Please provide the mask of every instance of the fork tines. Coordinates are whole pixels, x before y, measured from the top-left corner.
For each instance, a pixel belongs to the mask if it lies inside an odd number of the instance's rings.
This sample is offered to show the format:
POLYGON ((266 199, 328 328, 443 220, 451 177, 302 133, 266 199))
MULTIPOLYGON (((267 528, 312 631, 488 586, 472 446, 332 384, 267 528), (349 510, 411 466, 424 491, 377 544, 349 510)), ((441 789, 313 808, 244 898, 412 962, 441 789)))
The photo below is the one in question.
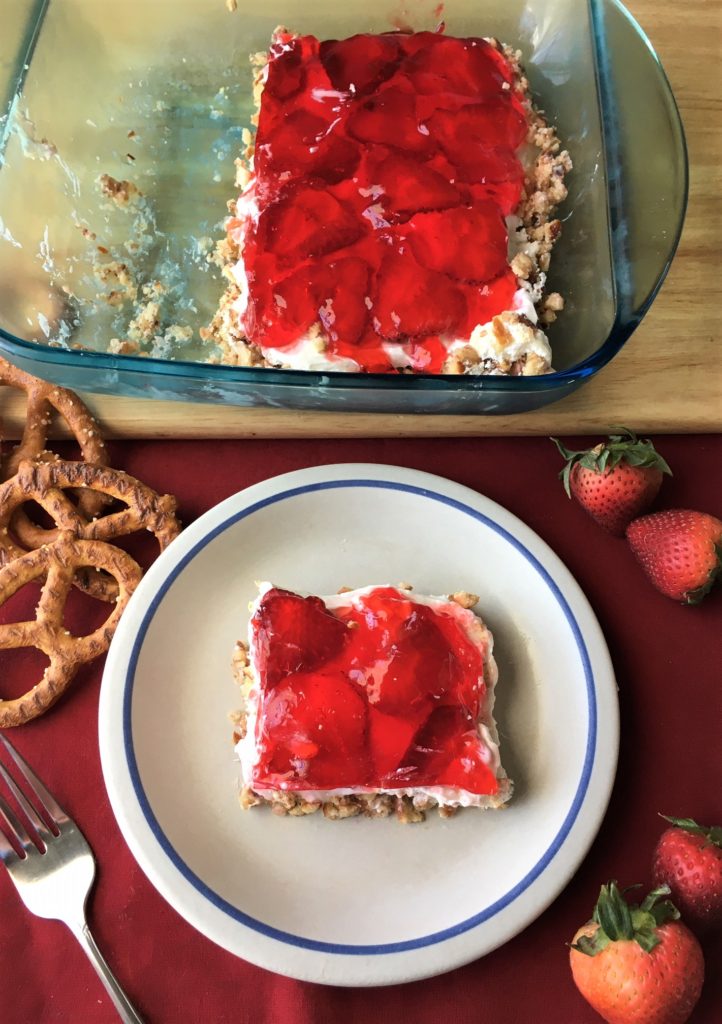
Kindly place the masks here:
POLYGON ((14 748, 4 735, 0 734, 0 742, 14 762, 16 773, 19 777, 19 784, 4 764, 0 761, 0 775, 19 810, 20 815, 4 797, 0 794, 0 854, 3 858, 12 851, 25 857, 31 842, 44 853, 45 844, 59 833, 58 818, 66 816, 62 809, 24 759, 14 748), (13 842, 18 846, 20 850, 14 849, 13 842))

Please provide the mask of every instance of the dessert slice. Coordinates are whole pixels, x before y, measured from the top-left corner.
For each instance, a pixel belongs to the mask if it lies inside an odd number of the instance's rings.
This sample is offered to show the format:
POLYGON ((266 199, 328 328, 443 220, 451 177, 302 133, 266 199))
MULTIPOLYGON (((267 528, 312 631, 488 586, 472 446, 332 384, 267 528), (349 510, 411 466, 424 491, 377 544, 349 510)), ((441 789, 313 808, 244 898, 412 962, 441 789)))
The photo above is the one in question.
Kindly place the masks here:
POLYGON ((219 254, 229 285, 207 336, 218 342, 226 360, 238 364, 314 370, 534 375, 550 370, 551 351, 541 324, 552 322, 563 303, 560 295, 544 293, 551 249, 562 228, 553 211, 566 194, 563 178, 572 165, 552 129, 532 103, 518 53, 489 38, 455 38, 432 32, 371 34, 326 41, 277 29, 268 54, 256 61, 257 132, 239 166, 240 197, 233 203, 219 254))
POLYGON ((490 632, 471 609, 477 597, 460 593, 450 598, 423 596, 392 586, 373 586, 328 597, 305 597, 264 584, 252 608, 248 644, 238 643, 234 663, 246 704, 237 717, 236 736, 242 775, 241 803, 246 808, 265 802, 277 813, 304 814, 321 808, 328 818, 357 815, 386 816, 394 810, 403 821, 423 820, 425 810, 436 806, 445 817, 461 806, 499 808, 511 795, 511 784, 501 767, 492 710, 497 673, 490 632))

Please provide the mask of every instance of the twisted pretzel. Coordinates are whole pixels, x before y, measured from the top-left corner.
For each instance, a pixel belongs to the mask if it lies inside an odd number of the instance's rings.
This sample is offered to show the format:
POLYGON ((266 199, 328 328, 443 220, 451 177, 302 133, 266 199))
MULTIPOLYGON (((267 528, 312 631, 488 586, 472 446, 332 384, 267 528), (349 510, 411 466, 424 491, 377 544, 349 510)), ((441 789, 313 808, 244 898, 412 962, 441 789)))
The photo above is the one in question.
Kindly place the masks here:
POLYGON ((81 665, 106 652, 129 598, 142 576, 142 569, 125 551, 104 543, 79 539, 62 532, 54 544, 28 553, 0 569, 0 608, 28 582, 44 579, 35 620, 0 625, 0 651, 34 646, 51 660, 40 681, 22 697, 0 701, 0 728, 17 726, 37 717, 50 707, 68 687, 81 665), (116 580, 118 588, 117 602, 106 622, 90 635, 77 637, 69 633, 63 622, 64 610, 70 588, 79 569, 89 565, 103 570, 116 580))
MULTIPOLYGON (((56 528, 45 529, 31 523, 24 534, 24 543, 33 550, 55 542, 62 531, 68 531, 78 538, 108 542, 125 535, 146 529, 155 535, 161 551, 180 533, 180 525, 175 515, 176 499, 169 495, 161 496, 141 482, 122 471, 83 463, 57 460, 53 462, 22 461, 15 476, 0 485, 0 566, 22 556, 26 552, 13 538, 17 513, 23 503, 32 500, 42 507, 54 520, 56 528), (84 488, 123 502, 127 507, 98 518, 89 518, 69 500, 64 491, 68 488, 84 488)), ((82 572, 75 583, 92 596, 108 601, 116 600, 118 589, 116 580, 100 573, 82 572)))
MULTIPOLYGON (((80 447, 83 459, 94 465, 107 465, 109 461, 106 447, 98 425, 85 404, 74 392, 42 380, 24 372, 0 357, 0 386, 5 385, 25 392, 27 397, 26 421, 21 441, 5 459, 0 458, 0 481, 15 475, 21 461, 28 459, 53 459, 54 455, 46 450, 48 431, 54 410, 63 417, 80 447)), ((85 515, 91 517, 99 513, 104 503, 102 496, 83 494, 78 498, 78 506, 85 515)), ((18 511, 13 527, 18 539, 28 548, 34 546, 26 540, 33 525, 24 511, 18 511)))

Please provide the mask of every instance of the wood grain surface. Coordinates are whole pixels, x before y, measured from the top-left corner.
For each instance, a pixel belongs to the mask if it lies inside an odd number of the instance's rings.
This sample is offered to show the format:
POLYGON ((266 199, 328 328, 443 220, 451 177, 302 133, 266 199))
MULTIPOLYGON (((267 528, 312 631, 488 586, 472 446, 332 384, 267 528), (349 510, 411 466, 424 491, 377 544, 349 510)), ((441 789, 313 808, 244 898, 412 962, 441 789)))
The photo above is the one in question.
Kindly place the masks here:
MULTIPOLYGON (((722 94, 718 75, 722 13, 720 0, 688 0, 684 4, 660 3, 656 0, 629 0, 628 6, 646 30, 663 63, 674 90, 686 130, 691 166, 691 189, 686 223, 677 255, 665 283, 649 314, 619 355, 590 382, 564 400, 540 410, 515 416, 454 416, 330 413, 238 408, 86 395, 109 437, 229 437, 515 435, 554 433, 594 433, 621 422, 649 432, 717 432, 722 430, 722 383, 718 275, 721 258, 722 198, 722 94)), ((6 438, 16 437, 24 416, 22 399, 2 389, 0 404, 6 438)))

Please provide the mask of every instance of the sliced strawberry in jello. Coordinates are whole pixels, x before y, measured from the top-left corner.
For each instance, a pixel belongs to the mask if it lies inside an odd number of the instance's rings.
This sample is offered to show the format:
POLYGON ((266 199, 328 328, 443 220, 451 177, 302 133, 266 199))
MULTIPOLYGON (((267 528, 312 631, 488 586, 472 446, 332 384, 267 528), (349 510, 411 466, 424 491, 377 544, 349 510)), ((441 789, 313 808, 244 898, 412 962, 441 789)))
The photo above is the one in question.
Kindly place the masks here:
POLYGON ((514 273, 510 268, 506 268, 498 277, 488 283, 465 287, 465 294, 467 305, 467 316, 461 327, 461 337, 469 337, 476 326, 486 324, 496 316, 499 309, 511 311, 514 307, 514 300, 515 294, 519 288, 519 283, 514 273))
POLYGON ((392 35, 367 35, 361 34, 342 40, 322 41, 320 48, 320 58, 335 88, 344 91, 352 91, 355 96, 371 88, 376 87, 393 73, 399 59, 399 37, 392 35))
MULTIPOLYGON (((427 705, 429 710, 456 684, 458 662, 449 657, 450 644, 440 630, 433 611, 422 605, 411 605, 404 611, 407 616, 395 633, 387 667, 372 703, 383 712, 390 714, 405 714, 419 705, 427 705)), ((459 654, 468 643, 459 630, 457 635, 459 654)))
POLYGON ((428 152, 433 148, 427 128, 420 123, 416 107, 416 96, 407 83, 387 86, 354 108, 348 120, 348 132, 361 142, 382 144, 414 153, 428 152))
POLYGON ((468 104, 457 110, 437 110, 428 120, 427 125, 433 139, 439 143, 453 162, 468 145, 481 144, 489 148, 505 148, 514 151, 525 141, 528 128, 526 119, 511 101, 501 98, 484 103, 468 104))
POLYGON ((415 214, 404 229, 409 242, 418 262, 432 270, 445 273, 460 281, 485 282, 498 276, 507 267, 507 232, 504 220, 493 202, 481 200, 471 208, 459 207, 446 211, 415 214))
MULTIPOLYGON (((416 734, 395 775, 406 784, 415 786, 432 785, 445 785, 482 793, 493 793, 499 790, 494 772, 484 760, 486 749, 478 735, 475 717, 471 709, 458 705, 447 705, 434 709, 416 734)), ((388 779, 384 782, 390 786, 393 780, 388 779)))
POLYGON ((440 334, 452 331, 454 327, 464 316, 466 307, 463 294, 445 275, 425 269, 413 257, 409 250, 404 253, 389 252, 384 259, 379 270, 372 312, 374 326, 378 334, 390 340, 409 336, 440 334))
POLYGON ((371 704, 368 710, 369 745, 374 769, 374 779, 377 784, 383 779, 393 774, 401 765, 413 739, 428 714, 426 706, 414 709, 409 709, 406 715, 393 715, 385 714, 371 704))
POLYGON ((380 159, 368 161, 366 172, 371 188, 383 190, 378 198, 387 214, 403 215, 416 212, 445 209, 456 205, 461 201, 458 190, 443 175, 416 159, 401 153, 391 152, 380 159))
POLYGON ((342 340, 347 344, 355 344, 366 328, 369 316, 367 302, 369 291, 369 267, 361 258, 349 257, 330 261, 318 267, 314 275, 314 295, 319 318, 330 341, 342 340))
POLYGON ((480 143, 474 143, 460 148, 454 160, 458 180, 468 185, 473 196, 493 199, 497 204, 501 213, 505 216, 515 212, 521 198, 524 179, 523 168, 515 153, 507 149, 489 148, 480 143))
POLYGON ((279 347, 297 341, 318 319, 318 307, 314 287, 313 273, 308 265, 304 265, 285 278, 270 285, 271 301, 264 306, 264 312, 268 320, 263 325, 264 334, 271 331, 273 347, 279 347))
POLYGON ((425 781, 437 780, 456 753, 456 743, 458 736, 474 725, 469 720, 468 711, 458 706, 442 706, 431 710, 415 734, 398 767, 399 775, 411 785, 423 785, 425 781))
POLYGON ((367 707, 363 696, 339 670, 320 670, 315 674, 299 673, 264 695, 261 746, 265 749, 262 765, 254 780, 258 786, 276 786, 283 781, 291 788, 332 788, 367 784, 372 774, 367 742, 367 707))
POLYGON ((272 300, 261 303, 262 314, 266 318, 257 336, 269 338, 269 344, 276 348, 283 348, 291 345, 308 332, 312 325, 320 323, 327 337, 333 342, 341 340, 348 345, 353 345, 367 328, 369 313, 367 304, 369 289, 369 269, 367 264, 358 257, 348 257, 324 262, 306 263, 279 281, 267 283, 272 300))
POLYGON ((499 791, 499 785, 493 766, 483 758, 487 752, 480 742, 476 726, 469 722, 469 728, 461 740, 457 742, 455 756, 450 759, 438 778, 438 784, 455 788, 467 789, 473 792, 482 792, 493 795, 499 791))
POLYGON ((272 132, 267 132, 264 125, 260 126, 254 159, 259 181, 264 182, 264 189, 269 190, 265 178, 281 181, 301 177, 316 177, 332 184, 352 174, 357 166, 360 156, 357 145, 332 130, 332 122, 302 109, 289 111, 280 123, 274 126, 272 132))
MULTIPOLYGON (((460 39, 449 37, 437 36, 433 45, 420 45, 414 54, 407 59, 403 69, 419 92, 423 94, 437 95, 442 102, 448 94, 474 98, 478 101, 498 95, 503 83, 510 80, 508 66, 489 43, 479 38, 460 39)), ((430 33, 419 34, 419 43, 430 33)))
POLYGON ((266 80, 264 86, 264 91, 268 91, 273 97, 279 100, 287 100, 296 94, 304 87, 306 80, 306 72, 303 62, 303 53, 300 45, 294 43, 269 60, 266 80))
POLYGON ((417 372, 430 373, 441 373, 448 354, 447 348, 439 337, 427 337, 419 339, 406 341, 402 346, 409 360, 404 365, 411 367, 417 372))
POLYGON ((323 188, 303 186, 292 190, 274 204, 263 211, 258 221, 258 236, 265 248, 276 254, 279 262, 288 265, 295 261, 327 254, 352 243, 362 234, 362 227, 353 212, 323 188))
POLYGON ((308 671, 323 665, 339 653, 347 639, 348 632, 344 623, 329 613, 321 600, 316 597, 305 598, 279 589, 274 589, 266 594, 252 621, 252 627, 255 635, 261 676, 272 686, 291 673, 308 671))

